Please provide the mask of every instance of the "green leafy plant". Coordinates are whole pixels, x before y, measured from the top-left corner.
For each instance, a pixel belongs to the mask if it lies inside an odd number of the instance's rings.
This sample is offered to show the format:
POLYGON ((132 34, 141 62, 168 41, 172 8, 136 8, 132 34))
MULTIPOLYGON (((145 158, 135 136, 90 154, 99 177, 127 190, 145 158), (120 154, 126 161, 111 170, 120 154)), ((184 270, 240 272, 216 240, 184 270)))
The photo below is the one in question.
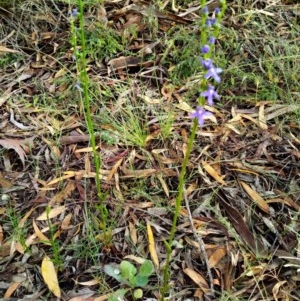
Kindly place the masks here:
POLYGON ((128 261, 124 260, 118 265, 114 264, 109 264, 104 266, 104 272, 108 275, 112 277, 122 284, 127 286, 129 288, 122 288, 116 291, 110 296, 109 301, 117 301, 122 300, 125 295, 129 292, 131 292, 134 300, 139 299, 143 297, 143 292, 141 287, 145 287, 148 283, 149 278, 154 270, 153 263, 149 260, 145 260, 138 270, 133 264, 128 261))
POLYGON ((125 50, 122 44, 122 39, 114 30, 110 28, 105 25, 98 22, 93 24, 90 28, 85 30, 86 48, 86 53, 88 57, 92 57, 94 59, 98 59, 109 58, 118 53, 125 50))

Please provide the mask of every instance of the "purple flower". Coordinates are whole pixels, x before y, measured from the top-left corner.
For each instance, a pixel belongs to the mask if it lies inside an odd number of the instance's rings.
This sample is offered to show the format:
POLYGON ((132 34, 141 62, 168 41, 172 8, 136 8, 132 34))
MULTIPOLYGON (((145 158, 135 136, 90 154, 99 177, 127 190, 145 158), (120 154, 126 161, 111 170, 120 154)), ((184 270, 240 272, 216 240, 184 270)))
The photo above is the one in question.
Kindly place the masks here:
POLYGON ((213 18, 212 20, 211 18, 211 25, 216 25, 217 23, 217 19, 213 18))
POLYGON ((192 118, 197 118, 198 120, 198 122, 199 126, 203 126, 204 124, 205 119, 204 121, 204 119, 213 115, 211 112, 205 111, 203 107, 197 106, 196 111, 195 111, 188 116, 192 118))
POLYGON ((201 62, 202 66, 206 69, 209 69, 213 67, 213 64, 211 59, 202 59, 201 62))
POLYGON ((206 21, 206 26, 209 27, 212 25, 212 20, 208 18, 206 21))
POLYGON ((220 8, 218 7, 216 8, 215 9, 215 13, 217 16, 220 12, 220 8))
POLYGON ((70 15, 72 16, 70 17, 76 17, 79 13, 77 8, 73 8, 75 9, 72 9, 72 11, 70 15))
POLYGON ((212 36, 209 38, 209 43, 211 44, 215 44, 216 38, 212 36))
POLYGON ((210 48, 208 45, 204 45, 201 50, 202 53, 204 54, 209 52, 210 48))
POLYGON ((210 68, 209 68, 207 73, 204 76, 205 79, 213 78, 216 82, 220 82, 221 80, 220 76, 218 74, 222 73, 223 70, 220 68, 218 68, 211 64, 210 68))
POLYGON ((83 90, 80 85, 80 82, 78 82, 75 84, 75 88, 79 91, 82 92, 83 90))
POLYGON ((208 8, 206 7, 204 7, 202 11, 203 14, 207 14, 208 12, 208 8))
POLYGON ((215 87, 210 85, 208 85, 207 90, 201 93, 200 95, 207 98, 207 101, 210 106, 214 105, 213 104, 213 100, 214 98, 216 99, 220 99, 220 97, 215 90, 215 87))

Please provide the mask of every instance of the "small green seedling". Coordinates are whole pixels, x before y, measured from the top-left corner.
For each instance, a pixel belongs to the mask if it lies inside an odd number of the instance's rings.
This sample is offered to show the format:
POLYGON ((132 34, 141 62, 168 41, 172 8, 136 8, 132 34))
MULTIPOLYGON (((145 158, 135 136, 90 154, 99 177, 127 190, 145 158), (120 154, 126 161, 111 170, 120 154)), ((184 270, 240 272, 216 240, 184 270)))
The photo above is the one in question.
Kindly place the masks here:
POLYGON ((149 276, 153 273, 154 269, 152 262, 146 259, 139 269, 139 271, 131 262, 124 260, 119 264, 121 265, 109 264, 104 266, 104 272, 118 281, 122 284, 130 287, 125 289, 120 289, 115 292, 109 297, 108 301, 122 301, 127 292, 131 291, 134 300, 143 298, 143 292, 141 288, 146 286, 148 282, 149 276))

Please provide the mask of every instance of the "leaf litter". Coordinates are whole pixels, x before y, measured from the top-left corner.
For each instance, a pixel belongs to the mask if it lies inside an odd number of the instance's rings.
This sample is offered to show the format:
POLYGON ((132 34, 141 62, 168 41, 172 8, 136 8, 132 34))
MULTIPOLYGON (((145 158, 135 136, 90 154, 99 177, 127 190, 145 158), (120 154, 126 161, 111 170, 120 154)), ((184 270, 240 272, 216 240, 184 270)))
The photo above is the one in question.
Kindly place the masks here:
MULTIPOLYGON (((96 126, 97 147, 102 159, 100 174, 102 188, 108 193, 107 202, 109 217, 113 222, 111 243, 105 244, 100 228, 92 154, 79 97, 73 89, 76 78, 72 60, 72 49, 68 43, 69 25, 67 21, 68 7, 63 1, 46 1, 33 11, 23 3, 26 15, 15 8, 8 14, 1 14, 2 35, 8 37, 0 48, 1 56, 14 60, 0 71, 1 106, 0 211, 0 296, 22 300, 50 300, 49 291, 62 300, 107 300, 116 283, 103 275, 103 264, 118 263, 127 258, 136 264, 142 264, 144 259, 152 259, 158 273, 164 264, 165 242, 170 230, 178 180, 178 170, 184 157, 190 120, 186 117, 196 101, 197 74, 188 76, 177 84, 172 71, 176 65, 175 48, 169 48, 164 38, 177 26, 183 26, 192 38, 199 11, 199 3, 179 4, 166 2, 154 4, 144 1, 104 1, 104 5, 88 5, 86 13, 87 30, 96 30, 100 23, 113 29, 126 41, 124 48, 105 58, 89 57, 89 71, 93 93, 101 96, 101 102, 96 97, 92 106, 96 126), (128 142, 114 121, 104 119, 106 112, 103 105, 116 114, 130 109, 144 117, 147 131, 144 148, 128 142), (172 110, 174 116, 169 137, 162 138, 164 118, 156 115, 161 110, 166 116, 172 110), (59 255, 64 263, 59 271, 53 263, 52 239, 59 245, 59 255), (22 29, 11 32, 12 23, 17 29, 22 22, 22 29), (87 206, 91 219, 86 220, 87 206)), ((198 131, 196 143, 189 162, 186 192, 192 216, 193 227, 202 238, 212 273, 215 290, 226 298, 250 300, 299 300, 299 258, 299 191, 300 126, 294 114, 299 114, 299 92, 280 74, 280 64, 273 62, 278 72, 268 71, 269 65, 261 63, 260 54, 264 53, 264 62, 268 62, 271 52, 284 51, 283 46, 269 43, 269 48, 254 39, 251 31, 270 40, 269 26, 278 25, 271 33, 293 42, 291 25, 297 22, 297 4, 281 0, 277 6, 267 0, 241 6, 238 1, 231 1, 224 24, 237 38, 242 47, 239 52, 227 48, 226 39, 233 39, 226 30, 218 47, 227 51, 228 75, 238 62, 264 76, 264 80, 276 85, 281 101, 269 94, 257 99, 255 86, 250 77, 232 77, 233 86, 224 87, 220 104, 214 108, 216 117, 198 131), (296 100, 286 105, 287 90, 296 100), (238 100, 244 94, 248 99, 238 100), (255 27, 260 22, 266 26, 255 27)), ((170 296, 172 300, 212 300, 209 294, 210 280, 186 208, 182 207, 174 243, 170 296)), ((153 276, 144 294, 147 300, 158 300, 159 276, 153 276)), ((299 64, 299 57, 294 60, 289 64, 299 64)), ((216 7, 216 0, 208 6, 216 7)))

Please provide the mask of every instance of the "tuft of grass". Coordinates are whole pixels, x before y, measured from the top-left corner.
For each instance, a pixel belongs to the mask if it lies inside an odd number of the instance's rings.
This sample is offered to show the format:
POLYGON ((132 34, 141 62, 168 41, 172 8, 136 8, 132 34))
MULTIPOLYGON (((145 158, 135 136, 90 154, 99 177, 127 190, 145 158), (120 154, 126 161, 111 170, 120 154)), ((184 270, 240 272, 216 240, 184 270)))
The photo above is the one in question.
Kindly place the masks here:
POLYGON ((97 60, 101 60, 105 58, 110 58, 114 56, 118 53, 124 51, 125 49, 122 42, 122 37, 116 33, 116 31, 106 25, 99 22, 93 22, 85 27, 86 49, 86 54, 90 59, 97 60))
POLYGON ((163 61, 165 64, 169 64, 170 77, 173 83, 178 85, 178 84, 199 72, 202 71, 199 56, 200 52, 199 39, 199 33, 195 31, 191 33, 182 26, 176 26, 168 31, 168 38, 166 42, 166 50, 162 57, 164 57, 163 61))
POLYGON ((29 251, 28 250, 26 243, 26 238, 28 234, 28 228, 29 226, 27 222, 23 225, 22 223, 21 225, 22 218, 21 214, 14 208, 10 206, 6 209, 5 215, 4 228, 8 231, 9 235, 8 239, 11 239, 16 242, 21 244, 25 251, 29 251))
POLYGON ((252 11, 246 14, 239 14, 234 17, 235 22, 239 22, 244 24, 242 31, 234 28, 224 28, 220 39, 222 47, 218 47, 216 54, 219 59, 228 59, 228 67, 225 73, 227 77, 223 84, 223 90, 230 89, 234 94, 234 98, 229 99, 235 102, 249 100, 249 95, 253 95, 252 101, 270 100, 275 102, 279 101, 289 103, 295 103, 299 102, 299 94, 300 84, 297 79, 300 71, 300 47, 297 41, 297 27, 293 24, 289 23, 290 28, 286 35, 286 28, 279 25, 272 15, 268 16, 252 11))
POLYGON ((135 107, 129 104, 127 104, 124 108, 120 108, 117 112, 112 112, 104 109, 100 114, 99 118, 103 124, 110 124, 111 130, 111 137, 115 137, 119 141, 127 145, 132 145, 140 147, 145 148, 147 144, 147 138, 149 134, 148 127, 145 117, 145 109, 143 106, 139 107, 135 107))

